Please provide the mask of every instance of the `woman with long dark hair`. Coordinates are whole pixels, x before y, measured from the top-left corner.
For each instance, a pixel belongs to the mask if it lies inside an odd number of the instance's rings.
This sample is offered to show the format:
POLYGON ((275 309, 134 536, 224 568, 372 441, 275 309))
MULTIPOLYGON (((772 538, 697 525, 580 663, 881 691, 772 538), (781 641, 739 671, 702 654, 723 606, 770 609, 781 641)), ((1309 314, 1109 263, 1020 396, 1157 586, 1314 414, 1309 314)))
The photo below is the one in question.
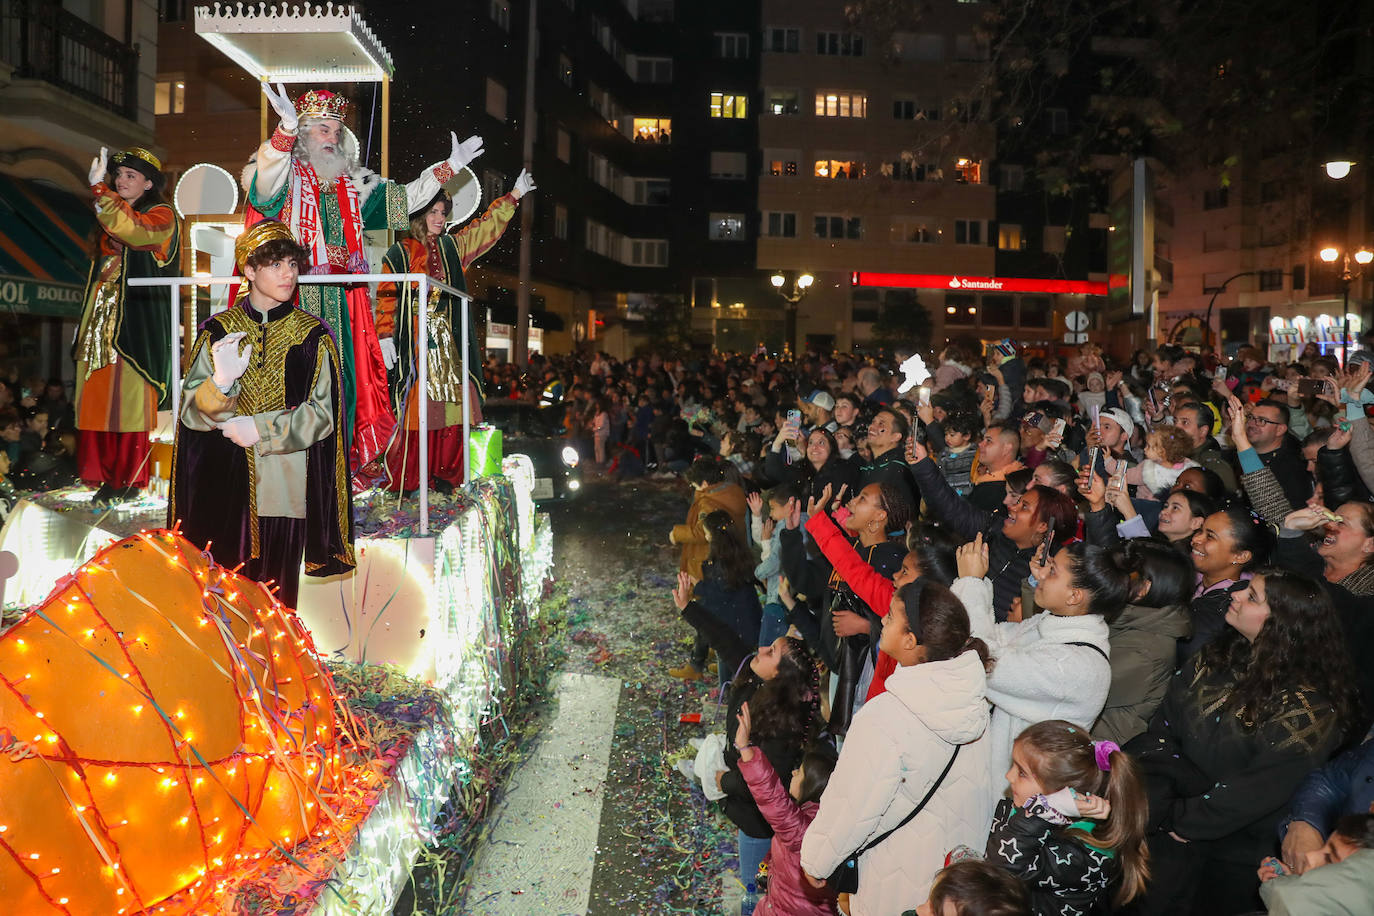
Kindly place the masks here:
POLYGON ((804 437, 804 453, 800 460, 788 464, 785 449, 780 450, 777 441, 767 453, 764 468, 765 475, 771 480, 778 483, 792 482, 801 485, 810 498, 818 498, 828 485, 834 495, 846 486, 850 492, 855 492, 858 481, 858 467, 856 461, 842 457, 834 435, 824 428, 815 428, 804 437))
POLYGON ((1191 635, 1192 625, 1187 601, 1194 588, 1192 567, 1187 558, 1169 545, 1148 539, 1134 539, 1123 542, 1124 557, 1132 572, 1131 595, 1122 611, 1108 616, 1111 672, 1111 683, 1103 709, 1092 729, 1094 736, 1123 744, 1144 731, 1164 696, 1176 665, 1178 641, 1191 635))
POLYGON ((75 392, 79 475, 83 482, 97 487, 96 503, 132 498, 147 484, 150 470, 150 434, 157 424, 158 410, 171 408, 171 287, 129 287, 128 279, 176 276, 179 272, 180 219, 161 196, 166 180, 159 160, 146 149, 134 148, 109 156, 104 147, 89 171, 99 232, 74 350, 76 362, 75 392))
POLYGON ((1339 621, 1322 584, 1314 578, 1272 567, 1258 572, 1233 597, 1224 619, 1227 629, 1179 669, 1148 730, 1127 746, 1144 770, 1150 801, 1150 850, 1155 878, 1141 912, 1148 914, 1232 914, 1258 910, 1256 863, 1277 851, 1276 827, 1290 797, 1308 772, 1321 765, 1341 742, 1356 719, 1358 705, 1351 664, 1343 644, 1339 621))
POLYGON ((754 555, 730 513, 724 510, 714 510, 701 517, 709 550, 700 581, 688 578, 700 608, 729 632, 730 639, 724 638, 717 628, 702 628, 694 615, 684 614, 719 657, 722 683, 733 677, 755 647, 761 622, 762 612, 756 588, 754 555))

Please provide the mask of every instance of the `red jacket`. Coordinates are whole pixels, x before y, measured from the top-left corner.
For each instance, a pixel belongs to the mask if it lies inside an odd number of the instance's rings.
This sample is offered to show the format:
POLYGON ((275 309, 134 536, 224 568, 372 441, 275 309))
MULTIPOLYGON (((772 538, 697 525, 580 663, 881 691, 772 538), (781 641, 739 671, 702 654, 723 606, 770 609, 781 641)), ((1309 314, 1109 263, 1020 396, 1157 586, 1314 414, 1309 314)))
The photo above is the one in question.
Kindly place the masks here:
MULTIPOLYGON (((806 529, 840 578, 880 617, 886 616, 895 590, 892 580, 884 576, 863 560, 835 519, 825 512, 819 512, 807 518, 806 529)), ((879 649, 873 675, 865 702, 884 692, 886 679, 896 669, 897 661, 879 649)))
POLYGON ((834 894, 811 885, 802 873, 800 854, 802 839, 820 807, 815 801, 800 805, 792 799, 763 753, 756 747, 751 760, 740 759, 739 766, 757 805, 774 830, 769 853, 768 891, 755 910, 756 916, 832 916, 837 912, 834 894))

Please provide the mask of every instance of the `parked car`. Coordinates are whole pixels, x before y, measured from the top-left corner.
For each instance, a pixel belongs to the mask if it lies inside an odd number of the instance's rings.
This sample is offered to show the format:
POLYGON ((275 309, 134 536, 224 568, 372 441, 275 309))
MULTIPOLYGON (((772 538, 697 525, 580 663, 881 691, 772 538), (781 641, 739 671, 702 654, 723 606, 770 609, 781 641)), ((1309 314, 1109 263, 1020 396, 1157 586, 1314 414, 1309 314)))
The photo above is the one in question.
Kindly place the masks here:
POLYGON ((536 478, 533 496, 536 501, 571 498, 581 491, 582 484, 579 454, 569 441, 563 437, 562 406, 545 407, 520 401, 493 398, 482 406, 484 421, 502 430, 503 454, 526 454, 533 463, 536 478))

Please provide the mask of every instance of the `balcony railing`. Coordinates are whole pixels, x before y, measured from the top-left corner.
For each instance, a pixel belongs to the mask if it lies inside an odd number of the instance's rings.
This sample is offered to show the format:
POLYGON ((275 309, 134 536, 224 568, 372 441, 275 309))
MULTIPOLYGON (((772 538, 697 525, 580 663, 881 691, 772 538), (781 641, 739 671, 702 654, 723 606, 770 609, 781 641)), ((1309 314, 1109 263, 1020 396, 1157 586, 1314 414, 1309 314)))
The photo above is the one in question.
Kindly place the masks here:
POLYGON ((42 80, 131 120, 137 118, 137 50, 115 39, 49 0, 0 0, 0 57, 14 68, 16 77, 42 80))

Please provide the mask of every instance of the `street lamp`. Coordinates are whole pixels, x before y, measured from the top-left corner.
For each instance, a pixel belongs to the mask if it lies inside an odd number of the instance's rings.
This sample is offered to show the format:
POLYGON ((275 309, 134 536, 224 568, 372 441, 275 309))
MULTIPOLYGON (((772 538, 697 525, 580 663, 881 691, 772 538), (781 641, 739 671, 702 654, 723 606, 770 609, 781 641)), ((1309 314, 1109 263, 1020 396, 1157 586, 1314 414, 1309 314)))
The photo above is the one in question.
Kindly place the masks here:
POLYGON ((787 278, 783 272, 777 271, 770 278, 771 284, 785 302, 785 349, 790 349, 795 341, 797 304, 803 299, 815 281, 814 276, 806 272, 799 274, 793 282, 790 292, 784 289, 787 283, 787 278))
POLYGON ((1363 274, 1363 267, 1374 261, 1374 251, 1362 248, 1352 253, 1357 266, 1352 272, 1351 262, 1352 252, 1345 252, 1343 256, 1341 251, 1335 247, 1329 246, 1320 250, 1319 258, 1330 265, 1343 258, 1341 278, 1343 285, 1342 334, 1341 360, 1342 366, 1346 365, 1347 350, 1349 341, 1349 291, 1352 280, 1360 279, 1363 274))
POLYGON ((1342 179, 1346 177, 1350 174, 1351 169, 1355 163, 1349 160, 1338 159, 1325 162, 1323 166, 1329 178, 1336 180, 1342 179))

